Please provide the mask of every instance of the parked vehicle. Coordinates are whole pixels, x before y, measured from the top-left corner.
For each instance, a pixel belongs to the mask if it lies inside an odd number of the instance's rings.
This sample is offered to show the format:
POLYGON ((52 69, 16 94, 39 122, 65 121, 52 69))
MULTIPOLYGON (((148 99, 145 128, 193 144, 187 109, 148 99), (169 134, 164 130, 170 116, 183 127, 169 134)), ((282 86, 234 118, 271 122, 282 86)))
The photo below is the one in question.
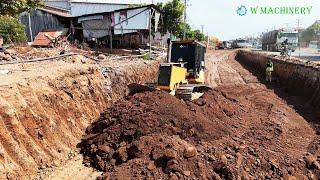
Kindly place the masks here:
POLYGON ((298 45, 298 32, 297 30, 285 29, 281 29, 279 30, 275 30, 264 34, 262 38, 262 48, 263 50, 272 51, 276 51, 281 52, 282 47, 281 44, 285 39, 288 39, 288 50, 293 52, 297 49, 298 45))
POLYGON ((226 49, 231 49, 232 47, 232 42, 230 41, 226 41, 226 49))
POLYGON ((246 40, 244 39, 235 39, 237 40, 233 40, 231 46, 231 47, 235 49, 236 48, 246 48, 247 44, 246 40))
POLYGON ((215 49, 217 50, 220 49, 224 49, 225 47, 222 41, 219 41, 216 45, 215 49))
POLYGON ((238 48, 245 48, 247 44, 246 42, 247 41, 243 39, 240 39, 236 40, 238 48))

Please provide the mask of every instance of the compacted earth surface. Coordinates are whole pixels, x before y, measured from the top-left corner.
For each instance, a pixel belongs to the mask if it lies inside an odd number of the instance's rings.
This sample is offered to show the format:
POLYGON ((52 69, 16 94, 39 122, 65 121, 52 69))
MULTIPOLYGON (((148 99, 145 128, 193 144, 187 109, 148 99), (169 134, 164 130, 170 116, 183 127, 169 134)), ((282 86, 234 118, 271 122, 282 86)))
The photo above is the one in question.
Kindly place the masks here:
POLYGON ((244 66, 235 59, 235 51, 208 51, 206 60, 207 68, 207 83, 212 86, 212 90, 207 91, 202 97, 192 102, 182 101, 162 91, 144 92, 125 97, 101 114, 100 118, 86 129, 86 134, 78 145, 84 157, 83 163, 104 172, 98 179, 318 179, 320 174, 319 128, 317 121, 320 117, 318 111, 309 106, 302 97, 290 95, 290 89, 285 89, 276 83, 266 85, 263 80, 263 74, 244 66))

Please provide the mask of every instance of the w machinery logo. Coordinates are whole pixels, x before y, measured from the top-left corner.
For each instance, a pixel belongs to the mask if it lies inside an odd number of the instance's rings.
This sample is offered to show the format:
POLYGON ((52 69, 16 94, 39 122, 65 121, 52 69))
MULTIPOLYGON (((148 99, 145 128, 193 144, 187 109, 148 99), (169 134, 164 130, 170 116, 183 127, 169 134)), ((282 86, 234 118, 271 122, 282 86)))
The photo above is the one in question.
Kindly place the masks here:
POLYGON ((238 7, 236 12, 238 12, 236 13, 240 16, 245 16, 247 14, 247 10, 246 6, 242 5, 238 7))
POLYGON ((236 13, 240 16, 244 16, 249 14, 252 15, 309 15, 312 13, 313 7, 313 6, 269 6, 253 6, 249 7, 242 5, 238 7, 237 6, 236 13))

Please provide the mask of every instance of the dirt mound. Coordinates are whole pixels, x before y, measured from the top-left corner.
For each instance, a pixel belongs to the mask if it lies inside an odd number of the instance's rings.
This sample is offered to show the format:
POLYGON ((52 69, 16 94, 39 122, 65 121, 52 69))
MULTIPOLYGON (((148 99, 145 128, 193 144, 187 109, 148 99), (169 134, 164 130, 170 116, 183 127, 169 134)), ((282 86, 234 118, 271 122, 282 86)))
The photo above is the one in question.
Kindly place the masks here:
POLYGON ((202 98, 192 102, 184 102, 164 92, 147 92, 133 95, 119 101, 102 116, 100 120, 88 127, 86 131, 87 134, 79 145, 84 156, 84 163, 106 172, 101 178, 106 179, 126 179, 130 178, 137 179, 146 178, 169 179, 191 179, 195 178, 206 179, 235 179, 239 178, 246 179, 256 178, 260 179, 317 178, 319 174, 319 163, 316 152, 299 151, 309 143, 300 141, 302 137, 309 138, 310 129, 293 116, 293 111, 281 108, 285 105, 279 104, 275 110, 273 103, 277 103, 278 99, 271 96, 267 102, 266 97, 268 92, 260 89, 241 86, 220 88, 206 92, 202 98), (284 124, 287 120, 283 118, 291 118, 292 123, 284 124), (279 114, 279 108, 289 114, 279 114))
POLYGON ((105 176, 117 177, 121 179, 124 177, 151 177, 164 178, 175 177, 179 178, 186 177, 220 177, 215 173, 220 173, 222 177, 226 176, 235 177, 224 165, 220 165, 220 160, 216 161, 211 155, 204 153, 205 149, 203 145, 207 142, 220 139, 224 136, 232 135, 232 128, 225 127, 224 122, 232 121, 231 117, 239 115, 242 111, 242 107, 231 99, 225 98, 222 92, 214 91, 210 91, 204 97, 193 102, 184 102, 164 92, 156 91, 136 94, 119 101, 105 114, 101 116, 100 120, 86 129, 87 134, 80 145, 85 156, 85 164, 90 164, 97 168, 106 172, 105 176), (211 167, 217 167, 217 172, 211 167))

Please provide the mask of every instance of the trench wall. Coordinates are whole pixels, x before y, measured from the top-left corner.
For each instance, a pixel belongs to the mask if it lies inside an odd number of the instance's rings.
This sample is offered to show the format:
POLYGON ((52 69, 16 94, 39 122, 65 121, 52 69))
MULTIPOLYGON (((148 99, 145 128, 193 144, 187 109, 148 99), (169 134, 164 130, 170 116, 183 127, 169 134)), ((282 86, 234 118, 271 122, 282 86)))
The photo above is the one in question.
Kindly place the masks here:
POLYGON ((40 169, 50 167, 58 166, 64 163, 73 155, 86 127, 95 120, 99 118, 101 112, 110 106, 112 102, 126 95, 128 91, 126 86, 131 83, 141 83, 153 81, 156 79, 159 61, 138 61, 115 65, 111 63, 99 66, 95 65, 88 67, 71 69, 54 77, 39 77, 1 87, 0 88, 0 179, 29 179, 35 176, 40 169))
POLYGON ((289 92, 297 95, 301 95, 309 99, 309 103, 314 106, 320 108, 320 67, 315 64, 311 63, 306 63, 302 61, 296 60, 286 60, 273 57, 253 52, 240 50, 237 54, 236 58, 239 62, 249 66, 254 69, 258 70, 261 72, 265 73, 265 67, 268 60, 272 60, 274 64, 274 74, 278 80, 281 85, 286 86, 289 92))

